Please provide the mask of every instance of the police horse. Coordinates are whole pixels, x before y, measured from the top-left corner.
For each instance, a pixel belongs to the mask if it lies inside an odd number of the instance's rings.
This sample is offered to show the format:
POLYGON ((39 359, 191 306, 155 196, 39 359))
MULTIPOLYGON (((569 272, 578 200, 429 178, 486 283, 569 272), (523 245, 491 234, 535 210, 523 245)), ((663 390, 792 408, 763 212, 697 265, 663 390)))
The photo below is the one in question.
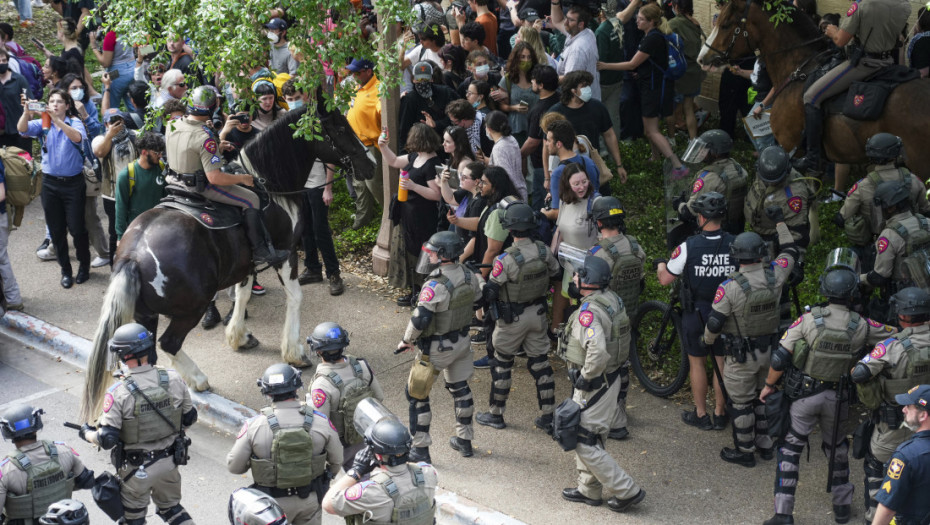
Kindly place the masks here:
MULTIPOLYGON (((761 0, 729 0, 721 10, 717 23, 697 59, 705 66, 719 66, 739 58, 750 56, 758 49, 768 69, 776 94, 771 114, 771 127, 778 142, 787 152, 800 145, 804 124, 803 93, 806 79, 830 53, 830 43, 809 18, 798 11, 793 14, 793 21, 776 24, 769 19, 775 12, 765 9, 761 0)), ((865 144, 869 137, 882 131, 902 137, 909 169, 925 180, 930 178, 930 148, 925 147, 930 139, 930 104, 930 79, 922 78, 897 85, 887 98, 884 108, 876 120, 855 120, 829 110, 830 102, 823 104, 828 113, 825 119, 823 149, 827 158, 834 162, 848 164, 868 163, 865 153, 865 144)))
MULTIPOLYGON (((191 213, 160 207, 146 211, 130 224, 116 253, 111 280, 105 295, 93 343, 82 402, 82 421, 90 421, 97 413, 110 380, 109 372, 115 364, 107 350, 107 341, 118 327, 134 320, 156 335, 159 314, 168 317, 170 323, 158 339, 162 349, 173 357, 173 365, 189 385, 201 391, 209 388, 207 377, 181 348, 187 334, 197 325, 217 291, 236 285, 236 302, 225 333, 228 345, 236 351, 250 336, 245 327, 245 308, 250 296, 253 268, 249 241, 242 226, 213 230, 214 222, 220 220, 222 207, 209 203, 215 212, 191 213)), ((291 250, 290 256, 276 271, 286 290, 287 306, 281 344, 282 358, 293 365, 309 362, 299 341, 299 312, 302 296, 298 280, 297 244, 301 237, 300 196, 315 160, 339 165, 365 181, 374 175, 375 163, 341 114, 330 114, 322 118, 322 139, 313 141, 295 137, 291 128, 306 110, 288 112, 244 147, 239 159, 244 168, 262 182, 271 200, 265 212, 267 226, 275 248, 291 250)), ((237 208, 233 213, 234 220, 240 216, 237 208)))

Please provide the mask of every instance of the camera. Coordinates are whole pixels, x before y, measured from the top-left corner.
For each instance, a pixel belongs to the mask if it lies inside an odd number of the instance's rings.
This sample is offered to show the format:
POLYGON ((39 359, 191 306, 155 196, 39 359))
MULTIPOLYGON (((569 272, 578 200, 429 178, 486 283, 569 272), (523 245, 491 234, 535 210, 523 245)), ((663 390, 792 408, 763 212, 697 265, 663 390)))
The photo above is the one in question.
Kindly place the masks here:
POLYGON ((27 110, 35 112, 42 112, 46 111, 46 103, 37 101, 27 102, 27 110))
POLYGON ((149 44, 139 48, 139 55, 145 57, 155 54, 155 49, 153 45, 149 44))
POLYGON ((250 116, 246 114, 240 114, 236 115, 232 115, 228 118, 235 120, 241 123, 242 124, 248 124, 250 121, 250 116))

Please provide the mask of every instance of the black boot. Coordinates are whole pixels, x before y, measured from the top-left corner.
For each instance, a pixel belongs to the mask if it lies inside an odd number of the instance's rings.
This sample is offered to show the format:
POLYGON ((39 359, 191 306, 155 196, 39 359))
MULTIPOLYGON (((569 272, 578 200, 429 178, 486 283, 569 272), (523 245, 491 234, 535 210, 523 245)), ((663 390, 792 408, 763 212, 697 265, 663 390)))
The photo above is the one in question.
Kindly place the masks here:
POLYGON ((247 236, 251 245, 253 262, 257 264, 263 263, 271 265, 278 265, 284 262, 288 258, 289 254, 289 250, 279 250, 275 249, 271 242, 269 234, 265 227, 261 211, 254 208, 246 208, 243 214, 247 236))
POLYGON ((220 314, 216 306, 214 301, 211 301, 205 314, 202 320, 201 325, 203 329, 208 330, 213 328, 218 325, 221 320, 220 314))
POLYGON ((794 163, 794 168, 802 172, 813 171, 820 171, 823 130, 823 122, 824 118, 821 108, 810 104, 805 104, 805 115, 806 156, 794 163))

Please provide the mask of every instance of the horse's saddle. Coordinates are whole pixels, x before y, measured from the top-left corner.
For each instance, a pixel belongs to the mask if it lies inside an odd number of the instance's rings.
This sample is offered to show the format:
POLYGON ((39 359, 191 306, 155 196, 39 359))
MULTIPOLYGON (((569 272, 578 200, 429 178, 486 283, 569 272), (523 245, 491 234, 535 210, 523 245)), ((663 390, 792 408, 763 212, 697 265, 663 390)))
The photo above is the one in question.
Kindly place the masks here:
POLYGON ((208 229, 219 230, 236 227, 241 223, 242 211, 239 207, 211 201, 196 193, 186 191, 176 186, 168 185, 167 190, 169 194, 155 207, 177 210, 190 216, 199 222, 203 226, 208 229))
MULTIPOLYGON (((900 65, 890 65, 878 70, 874 73, 861 81, 852 83, 849 89, 830 98, 822 106, 829 115, 842 115, 855 120, 874 120, 879 118, 884 108, 886 100, 893 90, 901 84, 920 78, 919 70, 900 65)), ((805 84, 805 91, 816 81, 838 64, 837 60, 831 60, 810 74, 805 84)))

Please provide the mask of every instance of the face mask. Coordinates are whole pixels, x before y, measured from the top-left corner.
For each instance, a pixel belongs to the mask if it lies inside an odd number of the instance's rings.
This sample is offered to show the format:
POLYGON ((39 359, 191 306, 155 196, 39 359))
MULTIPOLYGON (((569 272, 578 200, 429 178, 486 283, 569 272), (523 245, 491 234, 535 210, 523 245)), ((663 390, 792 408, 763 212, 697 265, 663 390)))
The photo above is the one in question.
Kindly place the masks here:
POLYGON ((73 89, 69 91, 69 93, 72 99, 76 101, 80 101, 83 100, 84 96, 84 90, 79 88, 77 89, 73 89))
POLYGON ((4 64, 0 64, 0 74, 6 74, 9 69, 9 64, 7 63, 2 63, 4 64))
POLYGON ((476 109, 480 106, 481 102, 481 100, 475 101, 477 102, 472 103, 473 108, 477 108, 476 109))
POLYGON ((524 72, 527 72, 531 70, 533 65, 531 61, 521 61, 519 65, 519 69, 524 72))
POLYGON ((428 99, 432 99, 432 87, 430 83, 415 83, 414 87, 417 93, 422 97, 428 99))
POLYGON ((486 78, 490 69, 490 65, 483 65, 475 67, 475 76, 482 79, 486 78))
POLYGON ((269 31, 267 35, 268 40, 272 43, 275 44, 279 42, 279 37, 278 35, 274 33, 269 31))
POLYGON ((592 89, 589 85, 581 88, 581 92, 579 98, 584 102, 589 101, 592 97, 592 89))
POLYGON ((582 297, 581 291, 575 283, 576 282, 570 282, 568 288, 568 294, 570 298, 577 299, 581 299, 582 297))
POLYGON ((303 107, 305 104, 303 100, 294 100, 296 101, 288 102, 288 108, 291 110, 295 110, 303 107))

